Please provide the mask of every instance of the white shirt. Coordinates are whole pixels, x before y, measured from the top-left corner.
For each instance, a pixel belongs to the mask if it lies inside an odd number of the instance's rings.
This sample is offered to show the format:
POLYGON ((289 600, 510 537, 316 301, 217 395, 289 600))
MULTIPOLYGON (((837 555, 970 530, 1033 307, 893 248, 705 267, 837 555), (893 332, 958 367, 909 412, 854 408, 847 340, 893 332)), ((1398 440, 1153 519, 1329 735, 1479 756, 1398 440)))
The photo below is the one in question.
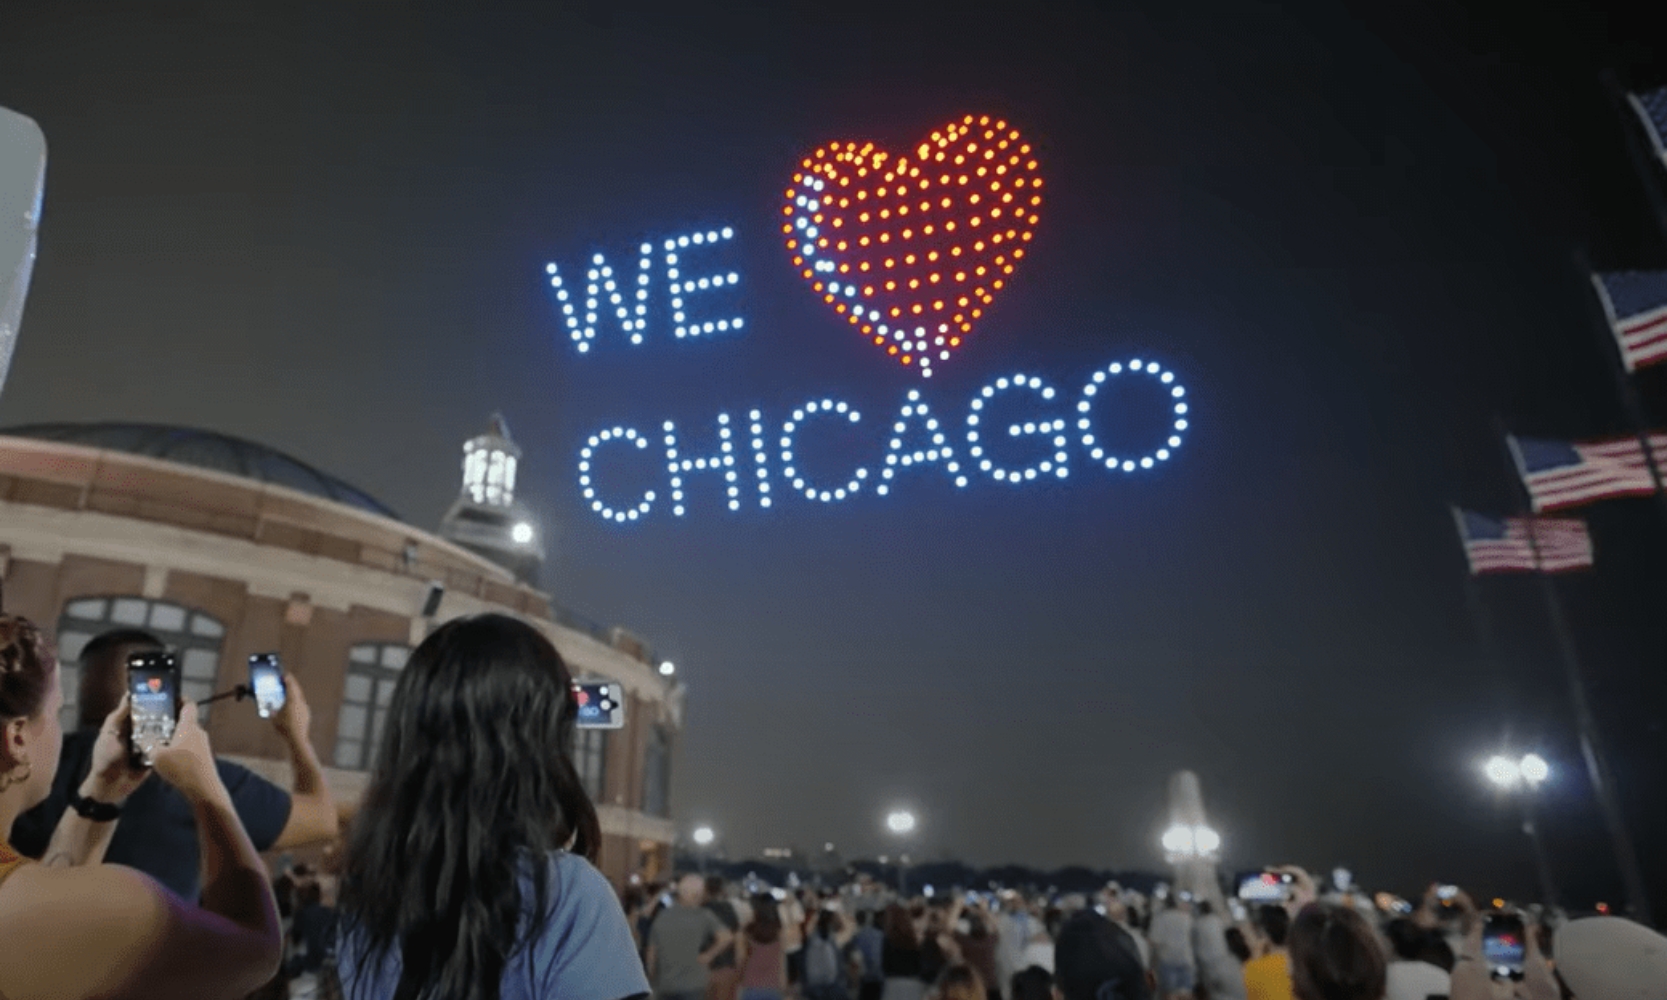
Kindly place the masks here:
POLYGON ((1195 967, 1191 931, 1192 923, 1190 915, 1177 909, 1166 908, 1152 918, 1148 935, 1156 961, 1160 964, 1195 967))
POLYGON ((1426 962, 1398 960, 1387 964, 1387 977, 1386 1000, 1423 1000, 1432 995, 1448 996, 1451 988, 1449 974, 1437 966, 1426 962))

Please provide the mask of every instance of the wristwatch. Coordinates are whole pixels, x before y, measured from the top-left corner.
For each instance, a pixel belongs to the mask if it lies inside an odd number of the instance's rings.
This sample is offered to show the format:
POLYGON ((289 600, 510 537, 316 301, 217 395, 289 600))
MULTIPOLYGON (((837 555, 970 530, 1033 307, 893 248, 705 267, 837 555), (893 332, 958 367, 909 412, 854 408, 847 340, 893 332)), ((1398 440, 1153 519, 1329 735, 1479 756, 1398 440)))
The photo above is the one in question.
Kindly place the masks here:
POLYGON ((69 799, 69 805, 79 815, 93 822, 108 822, 117 819, 121 814, 121 805, 101 802, 72 792, 69 799))

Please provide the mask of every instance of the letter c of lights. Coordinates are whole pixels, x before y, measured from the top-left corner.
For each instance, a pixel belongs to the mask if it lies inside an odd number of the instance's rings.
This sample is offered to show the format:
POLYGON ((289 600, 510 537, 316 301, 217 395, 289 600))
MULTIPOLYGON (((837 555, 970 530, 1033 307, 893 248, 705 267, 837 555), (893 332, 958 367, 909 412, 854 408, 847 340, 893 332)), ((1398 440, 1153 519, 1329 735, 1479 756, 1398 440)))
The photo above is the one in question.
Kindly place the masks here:
POLYGON ((825 399, 819 402, 811 401, 793 412, 792 418, 783 424, 781 442, 782 450, 783 476, 809 499, 825 502, 842 501, 860 491, 862 484, 868 477, 867 467, 859 467, 844 486, 829 490, 808 482, 797 470, 793 450, 795 434, 800 424, 820 412, 846 416, 851 423, 858 423, 861 414, 845 402, 825 399))
POLYGON ((604 444, 616 440, 634 443, 637 450, 646 449, 648 441, 634 429, 618 427, 605 429, 590 437, 587 444, 580 452, 579 473, 579 483, 585 500, 589 502, 591 509, 606 519, 621 523, 635 521, 648 514, 656 497, 653 490, 646 491, 633 509, 614 509, 598 498, 592 484, 591 463, 596 450, 604 444))
POLYGON ((1103 462, 1107 469, 1131 473, 1138 469, 1152 469, 1156 463, 1169 459, 1173 449, 1181 447, 1183 434, 1188 428, 1188 405, 1185 401, 1185 389, 1176 382, 1174 374, 1157 363, 1135 359, 1126 363, 1114 362, 1104 369, 1096 372, 1082 390, 1082 398, 1077 405, 1079 416, 1077 426, 1082 433, 1081 442, 1093 460, 1103 462), (1126 375, 1153 378, 1168 388, 1173 404, 1174 419, 1171 433, 1164 446, 1147 455, 1136 457, 1110 455, 1098 443, 1092 431, 1091 412, 1093 398, 1109 379, 1126 375))

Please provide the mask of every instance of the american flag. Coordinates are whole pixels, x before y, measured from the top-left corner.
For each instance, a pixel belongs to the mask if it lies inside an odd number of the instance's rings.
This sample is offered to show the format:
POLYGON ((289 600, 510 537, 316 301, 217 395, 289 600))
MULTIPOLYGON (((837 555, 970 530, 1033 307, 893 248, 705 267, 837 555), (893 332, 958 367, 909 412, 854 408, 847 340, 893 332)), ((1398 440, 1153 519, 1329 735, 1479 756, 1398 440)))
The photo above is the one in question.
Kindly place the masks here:
POLYGON ((1667 86, 1644 94, 1628 94, 1628 101, 1640 118, 1657 156, 1667 163, 1667 144, 1663 143, 1667 135, 1667 86))
POLYGON ((1616 272, 1593 275, 1594 285, 1620 348, 1626 370, 1632 371, 1639 367, 1667 360, 1667 271, 1616 272))
MULTIPOLYGON (((1554 511, 1605 499, 1654 494, 1656 485, 1636 435, 1588 442, 1572 443, 1564 441, 1511 437, 1509 442, 1521 476, 1536 512, 1554 511)), ((1667 433, 1650 434, 1651 448, 1658 470, 1667 467, 1667 433)))
POLYGON ((1593 565, 1593 548, 1585 522, 1574 518, 1534 518, 1518 517, 1498 519, 1455 508, 1454 515, 1472 574, 1543 571, 1549 573, 1588 568, 1593 565))

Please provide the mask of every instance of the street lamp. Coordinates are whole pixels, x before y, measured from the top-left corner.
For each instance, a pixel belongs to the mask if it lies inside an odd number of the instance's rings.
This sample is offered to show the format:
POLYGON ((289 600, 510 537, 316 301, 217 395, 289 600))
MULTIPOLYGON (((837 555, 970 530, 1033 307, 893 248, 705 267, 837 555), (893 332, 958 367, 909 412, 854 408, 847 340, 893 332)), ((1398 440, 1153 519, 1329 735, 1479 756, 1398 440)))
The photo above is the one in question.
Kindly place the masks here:
POLYGON ((709 825, 703 825, 694 829, 691 836, 693 841, 699 849, 701 874, 705 875, 707 868, 707 861, 709 848, 715 840, 715 832, 709 825))
POLYGON ((1538 754, 1530 753, 1519 758, 1503 755, 1493 755, 1482 766, 1483 772, 1490 782, 1503 792, 1513 792, 1520 786, 1526 786, 1526 793, 1519 799, 1522 812, 1522 830, 1529 837, 1542 888, 1545 904, 1549 907, 1557 906, 1557 889, 1535 820, 1534 801, 1538 787, 1549 779, 1551 772, 1549 763, 1538 754))
POLYGON ((1221 837, 1217 831, 1205 824, 1191 825, 1177 822, 1167 829, 1160 838, 1168 863, 1175 864, 1195 860, 1214 861, 1221 846, 1221 837))
MULTIPOLYGON (((893 835, 900 837, 906 837, 916 829, 917 821, 913 813, 903 809, 897 809, 889 813, 886 818, 886 826, 893 835)), ((907 854, 902 854, 899 859, 898 878, 898 890, 901 895, 906 896, 906 870, 908 862, 907 854)))
POLYGON ((660 663, 658 671, 661 676, 669 678, 675 674, 676 668, 673 662, 668 660, 660 663))

